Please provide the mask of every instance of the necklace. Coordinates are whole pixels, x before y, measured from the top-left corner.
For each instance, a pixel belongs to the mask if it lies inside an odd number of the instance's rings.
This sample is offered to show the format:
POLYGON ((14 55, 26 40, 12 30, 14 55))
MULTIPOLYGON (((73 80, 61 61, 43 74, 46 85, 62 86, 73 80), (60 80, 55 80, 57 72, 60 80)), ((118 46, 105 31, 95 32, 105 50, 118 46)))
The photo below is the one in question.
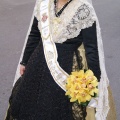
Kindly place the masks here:
POLYGON ((62 12, 66 7, 72 0, 70 0, 60 8, 58 10, 58 4, 57 6, 58 0, 54 0, 54 5, 55 5, 54 9, 56 17, 59 17, 62 12))

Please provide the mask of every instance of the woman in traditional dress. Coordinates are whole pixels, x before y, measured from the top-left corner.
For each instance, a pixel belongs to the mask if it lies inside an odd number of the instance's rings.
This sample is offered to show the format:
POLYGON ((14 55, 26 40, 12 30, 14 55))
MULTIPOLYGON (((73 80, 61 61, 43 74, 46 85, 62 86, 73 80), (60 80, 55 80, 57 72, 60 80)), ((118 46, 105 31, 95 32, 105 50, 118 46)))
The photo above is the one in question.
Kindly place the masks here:
POLYGON ((93 120, 106 120, 107 115, 109 110, 108 97, 108 86, 109 84, 105 68, 104 60, 104 56, 102 42, 98 20, 91 2, 86 0, 38 0, 36 3, 32 18, 31 23, 25 42, 16 74, 14 85, 9 101, 10 104, 7 113, 6 120, 86 120, 84 119, 93 120), (74 106, 65 95, 65 89, 66 80, 69 75, 73 71, 84 69, 88 69, 88 68, 92 70, 97 78, 99 82, 99 95, 97 105, 89 105, 90 111, 83 107, 74 106), (94 107, 95 111, 91 109, 94 107))

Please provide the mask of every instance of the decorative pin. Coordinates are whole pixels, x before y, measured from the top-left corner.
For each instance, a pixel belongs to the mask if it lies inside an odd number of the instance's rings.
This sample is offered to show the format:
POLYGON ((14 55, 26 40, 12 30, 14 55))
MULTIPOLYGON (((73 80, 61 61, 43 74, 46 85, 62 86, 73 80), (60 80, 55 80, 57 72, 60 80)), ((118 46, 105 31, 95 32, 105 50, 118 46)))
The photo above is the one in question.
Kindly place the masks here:
POLYGON ((53 28, 54 34, 57 34, 57 32, 59 28, 59 24, 61 24, 61 19, 59 17, 55 17, 53 20, 53 26, 54 24, 53 28))
POLYGON ((42 16, 42 22, 46 22, 46 21, 48 17, 46 13, 45 12, 42 16))

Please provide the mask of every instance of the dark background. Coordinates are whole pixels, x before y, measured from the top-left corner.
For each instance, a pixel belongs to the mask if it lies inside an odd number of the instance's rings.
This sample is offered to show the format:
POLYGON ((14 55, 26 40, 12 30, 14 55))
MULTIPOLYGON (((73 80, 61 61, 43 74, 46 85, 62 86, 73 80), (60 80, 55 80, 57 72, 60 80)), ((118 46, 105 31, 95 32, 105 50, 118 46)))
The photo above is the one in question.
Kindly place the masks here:
MULTIPOLYGON (((0 120, 3 120, 5 115, 6 110, 8 106, 8 99, 10 95, 14 78, 15 73, 18 62, 20 56, 24 41, 29 25, 33 10, 35 2, 36 1, 30 0, 0 0, 0 120)), ((117 111, 117 120, 120 120, 120 90, 120 38, 120 21, 120 1, 118 0, 93 0, 93 3, 97 13, 100 23, 102 32, 104 48, 105 55, 106 67, 111 87, 113 91, 113 95, 115 99, 117 111)))

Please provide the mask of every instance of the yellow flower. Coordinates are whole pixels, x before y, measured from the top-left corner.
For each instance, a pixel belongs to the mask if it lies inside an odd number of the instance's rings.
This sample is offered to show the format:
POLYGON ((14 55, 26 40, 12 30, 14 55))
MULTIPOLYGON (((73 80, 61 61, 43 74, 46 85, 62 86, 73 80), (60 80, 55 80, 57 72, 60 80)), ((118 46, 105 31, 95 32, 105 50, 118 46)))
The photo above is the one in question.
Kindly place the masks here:
POLYGON ((83 102, 90 101, 91 97, 89 94, 89 92, 85 90, 84 90, 80 92, 77 97, 78 99, 79 104, 80 103, 83 102))
POLYGON ((88 76, 94 76, 94 74, 93 73, 90 69, 86 71, 85 74, 86 78, 88 76))
POLYGON ((97 80, 93 80, 92 82, 91 80, 91 84, 95 87, 99 85, 98 84, 97 80))
POLYGON ((92 81, 91 84, 87 85, 87 87, 89 90, 90 95, 92 95, 93 97, 94 93, 98 94, 98 88, 96 88, 98 84, 95 80, 92 84, 92 81))
POLYGON ((78 93, 74 92, 73 91, 70 95, 71 98, 70 102, 75 102, 77 99, 77 97, 76 97, 78 93))
POLYGON ((89 92, 91 96, 92 95, 93 97, 94 93, 98 94, 98 89, 97 88, 93 88, 95 89, 91 89, 89 92))
POLYGON ((84 76, 84 70, 81 70, 77 72, 72 72, 72 76, 73 75, 77 78, 83 78, 84 76))
POLYGON ((77 72, 72 72, 72 73, 67 79, 66 90, 66 94, 64 94, 70 97, 70 102, 73 102, 78 101, 80 103, 84 103, 91 100, 91 99, 94 95, 94 93, 98 94, 98 88, 97 90, 98 82, 96 77, 95 77, 93 72, 89 69, 89 71, 88 69, 85 73, 84 70, 76 71, 77 72))

